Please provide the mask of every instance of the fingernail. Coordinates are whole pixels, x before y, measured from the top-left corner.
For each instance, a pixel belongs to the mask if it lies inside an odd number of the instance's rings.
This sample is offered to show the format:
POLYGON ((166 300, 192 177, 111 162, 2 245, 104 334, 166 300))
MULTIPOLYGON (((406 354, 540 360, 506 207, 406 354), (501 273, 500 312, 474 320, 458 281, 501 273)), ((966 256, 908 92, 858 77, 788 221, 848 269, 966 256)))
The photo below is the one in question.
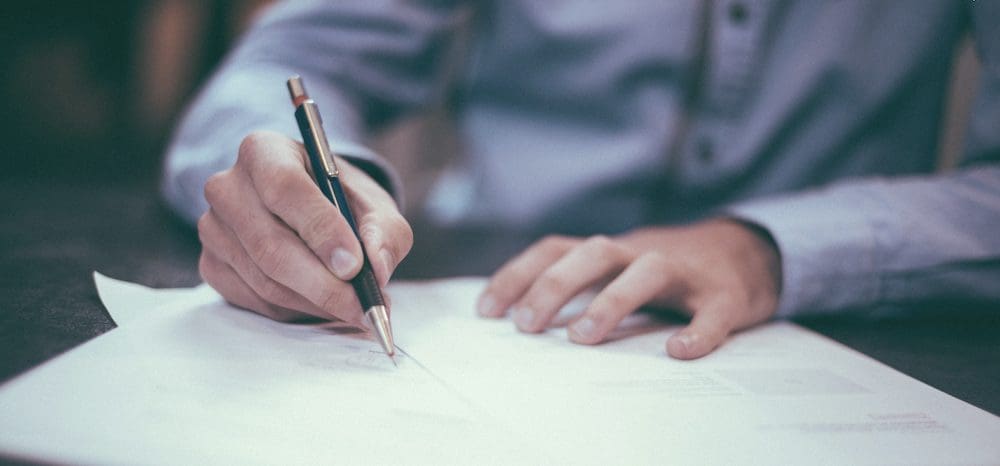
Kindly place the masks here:
POLYGON ((358 264, 358 261, 356 257, 345 249, 341 248, 336 248, 331 255, 331 267, 336 276, 344 280, 347 280, 351 278, 354 271, 358 264))
POLYGON ((496 303, 495 299, 489 293, 485 293, 480 296, 477 302, 476 308, 477 312, 480 316, 489 317, 493 316, 495 311, 496 303))
POLYGON ((679 349, 682 351, 683 355, 688 355, 691 351, 693 343, 693 339, 690 335, 686 334, 679 334, 674 337, 674 339, 680 347, 679 349))
POLYGON ((571 325, 570 330, 576 335, 578 340, 587 341, 591 341, 595 338, 596 330, 596 323, 589 317, 583 317, 571 325))
POLYGON ((520 307, 513 311, 513 319, 518 328, 525 330, 530 329, 533 319, 533 313, 530 308, 524 307, 520 307))

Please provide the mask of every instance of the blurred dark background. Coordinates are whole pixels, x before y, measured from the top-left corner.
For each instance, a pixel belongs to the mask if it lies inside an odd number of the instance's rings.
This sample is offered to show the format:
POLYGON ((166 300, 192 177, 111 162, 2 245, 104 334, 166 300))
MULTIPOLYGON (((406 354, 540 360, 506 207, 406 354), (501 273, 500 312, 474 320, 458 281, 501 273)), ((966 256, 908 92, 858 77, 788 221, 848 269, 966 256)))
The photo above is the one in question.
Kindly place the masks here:
MULTIPOLYGON (((0 167, 0 383, 115 326, 98 299, 91 276, 93 271, 162 288, 198 284, 197 259, 200 247, 192 228, 175 219, 160 202, 156 188, 164 147, 176 119, 186 101, 265 2, 258 0, 236 1, 188 0, 105 0, 97 2, 41 0, 32 2, 0 2, 0 167)), ((0 465, 11 461, 0 454, 0 465)))
POLYGON ((0 119, 0 180, 70 180, 85 177, 96 182, 146 183, 156 180, 164 146, 176 118, 184 103, 267 0, 107 0, 96 2, 42 0, 31 2, 4 2, 0 9, 0 100, 3 110, 0 119))

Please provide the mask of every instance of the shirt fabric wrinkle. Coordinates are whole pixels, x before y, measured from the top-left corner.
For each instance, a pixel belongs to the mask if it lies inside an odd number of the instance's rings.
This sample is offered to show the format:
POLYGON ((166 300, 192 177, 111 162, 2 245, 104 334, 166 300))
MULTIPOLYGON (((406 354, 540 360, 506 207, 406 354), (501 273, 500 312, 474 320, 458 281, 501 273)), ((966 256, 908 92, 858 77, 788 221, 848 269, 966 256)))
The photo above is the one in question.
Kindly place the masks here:
POLYGON ((399 175, 364 144, 372 131, 406 113, 441 105, 448 96, 464 153, 438 182, 423 210, 443 228, 468 227, 577 234, 614 233, 655 223, 681 223, 719 214, 733 216, 769 231, 780 249, 784 279, 778 315, 879 305, 883 301, 941 297, 958 288, 990 302, 1000 302, 1000 288, 982 285, 1000 282, 1000 227, 1000 10, 1000 2, 940 0, 913 2, 738 0, 635 1, 628 4, 567 0, 556 5, 529 0, 435 2, 427 0, 394 1, 395 9, 367 0, 339 0, 335 2, 283 2, 267 10, 188 110, 174 137, 164 168, 163 189, 167 201, 192 222, 206 209, 200 187, 212 173, 233 163, 241 138, 252 129, 271 129, 298 139, 282 79, 302 73, 321 108, 334 150, 359 162, 398 196, 399 175), (967 158, 954 173, 934 174, 943 99, 956 43, 971 32, 984 67, 967 134, 967 158), (465 59, 452 69, 444 69, 458 36, 469 40, 465 59), (928 277, 918 290, 892 282, 899 274, 928 277), (463 17, 470 22, 471 34, 459 35, 463 17), (954 264, 945 275, 933 271, 942 264, 954 264), (885 182, 881 177, 902 178, 904 183, 885 182), (974 196, 967 187, 983 186, 974 196))

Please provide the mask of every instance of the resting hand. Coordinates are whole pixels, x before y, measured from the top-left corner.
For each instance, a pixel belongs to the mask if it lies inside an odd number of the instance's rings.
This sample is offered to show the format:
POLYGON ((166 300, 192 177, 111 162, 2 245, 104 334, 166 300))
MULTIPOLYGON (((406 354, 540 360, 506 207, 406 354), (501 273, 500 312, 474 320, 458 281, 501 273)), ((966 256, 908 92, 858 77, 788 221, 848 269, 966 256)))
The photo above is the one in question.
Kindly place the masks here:
MULTIPOLYGON (((276 133, 256 132, 243 139, 235 166, 210 177, 205 186, 205 196, 211 208, 197 222, 202 247, 199 265, 201 276, 229 302, 277 320, 292 320, 309 315, 327 319, 336 318, 362 326, 360 306, 349 280, 360 271, 362 263, 361 247, 349 225, 333 204, 325 198, 311 177, 303 145, 276 133)), ((342 160, 338 160, 342 181, 378 282, 383 286, 413 244, 412 232, 390 195, 361 170, 342 160)))
POLYGON ((681 360, 705 356, 721 343, 730 332, 766 321, 776 310, 780 284, 780 262, 776 248, 765 235, 733 220, 711 220, 686 227, 658 227, 638 230, 618 237, 597 236, 588 238, 551 237, 544 239, 504 265, 492 278, 477 304, 478 313, 488 317, 501 317, 509 311, 519 330, 532 333, 544 330, 559 310, 576 295, 594 286, 604 285, 583 314, 569 325, 568 334, 572 341, 584 344, 598 344, 629 314, 646 305, 680 310, 692 316, 690 324, 669 338, 666 344, 668 354, 681 360))

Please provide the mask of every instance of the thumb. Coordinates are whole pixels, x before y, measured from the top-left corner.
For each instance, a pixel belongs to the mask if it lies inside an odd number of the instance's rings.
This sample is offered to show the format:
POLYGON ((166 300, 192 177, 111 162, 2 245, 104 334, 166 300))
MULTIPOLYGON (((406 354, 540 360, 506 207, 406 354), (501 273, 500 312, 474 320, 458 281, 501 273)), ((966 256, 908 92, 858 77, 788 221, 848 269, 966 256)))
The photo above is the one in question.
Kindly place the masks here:
POLYGON ((712 351, 721 344, 733 329, 733 308, 726 303, 719 302, 708 305, 694 313, 692 320, 687 326, 670 337, 666 344, 667 353, 673 358, 687 360, 703 357, 712 351))

